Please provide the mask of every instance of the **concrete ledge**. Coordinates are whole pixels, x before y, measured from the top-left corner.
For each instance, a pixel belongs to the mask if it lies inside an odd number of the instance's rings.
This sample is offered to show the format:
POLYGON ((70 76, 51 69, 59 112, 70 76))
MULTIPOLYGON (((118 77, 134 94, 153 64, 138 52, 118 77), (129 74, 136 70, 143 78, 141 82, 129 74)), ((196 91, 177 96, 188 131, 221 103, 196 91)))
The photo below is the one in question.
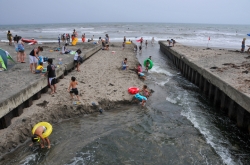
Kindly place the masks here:
POLYGON ((202 94, 206 96, 211 102, 214 106, 218 108, 222 111, 231 119, 237 122, 237 126, 242 129, 250 131, 250 97, 246 94, 238 90, 227 82, 222 78, 207 69, 199 63, 199 59, 195 61, 190 60, 188 57, 176 51, 169 47, 165 41, 159 41, 161 51, 168 56, 168 57, 175 65, 179 69, 180 69, 183 76, 193 83, 198 86, 202 94))
POLYGON ((166 42, 164 41, 159 41, 160 47, 161 45, 161 50, 164 49, 163 52, 166 53, 166 52, 173 55, 181 60, 190 67, 195 70, 206 79, 207 79, 208 82, 211 83, 217 87, 222 91, 229 97, 234 100, 234 101, 245 109, 249 112, 250 112, 250 97, 245 94, 241 92, 236 89, 219 77, 218 77, 208 70, 207 70, 203 68, 197 64, 189 60, 185 55, 181 54, 180 54, 169 47, 168 47, 166 42))
MULTIPOLYGON (((47 77, 41 77, 39 78, 31 81, 23 88, 18 91, 13 95, 0 102, 0 119, 1 117, 3 122, 12 117, 13 115, 8 115, 5 119, 4 116, 10 113, 20 105, 21 105, 29 100, 32 104, 32 100, 34 95, 37 96, 34 98, 39 98, 39 92, 44 93, 48 91, 48 81, 47 77)), ((65 74, 66 76, 65 71, 67 74, 68 70, 72 70, 74 67, 73 57, 69 57, 64 61, 68 61, 61 65, 56 70, 57 79, 62 78, 65 74)), ((85 59, 89 58, 92 55, 101 49, 101 45, 96 45, 96 46, 83 53, 82 56, 85 59)), ((15 115, 14 116, 19 115, 22 113, 22 108, 19 108, 19 109, 15 111, 15 115)), ((2 123, 1 125, 5 127, 10 124, 7 123, 2 123)))

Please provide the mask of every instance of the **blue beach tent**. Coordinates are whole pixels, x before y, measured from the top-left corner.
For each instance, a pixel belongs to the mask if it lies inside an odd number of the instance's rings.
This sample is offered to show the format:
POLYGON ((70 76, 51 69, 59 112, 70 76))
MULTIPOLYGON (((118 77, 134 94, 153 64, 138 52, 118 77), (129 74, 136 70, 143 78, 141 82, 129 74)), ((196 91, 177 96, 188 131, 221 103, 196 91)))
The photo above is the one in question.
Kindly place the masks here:
POLYGON ((4 50, 0 48, 0 66, 3 66, 1 67, 5 69, 3 70, 7 70, 8 64, 8 59, 14 62, 15 64, 15 62, 6 50, 5 52, 4 50))
POLYGON ((249 34, 246 35, 250 36, 250 32, 249 34))

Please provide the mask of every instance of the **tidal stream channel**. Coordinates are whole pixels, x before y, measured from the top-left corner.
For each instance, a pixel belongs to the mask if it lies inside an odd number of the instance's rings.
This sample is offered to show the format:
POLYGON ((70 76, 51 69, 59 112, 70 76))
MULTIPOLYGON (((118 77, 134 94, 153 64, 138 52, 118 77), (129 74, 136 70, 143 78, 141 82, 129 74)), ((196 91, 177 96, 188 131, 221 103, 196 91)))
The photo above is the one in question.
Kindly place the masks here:
POLYGON ((136 54, 141 64, 142 62, 151 55, 154 62, 154 67, 147 73, 147 79, 145 82, 154 92, 147 102, 146 107, 142 108, 139 104, 123 105, 120 108, 106 111, 102 114, 97 113, 67 120, 64 120, 59 123, 53 125, 53 132, 50 137, 52 144, 51 149, 40 149, 38 146, 34 147, 29 147, 30 140, 14 151, 6 155, 0 160, 0 164, 13 165, 34 165, 38 164, 51 165, 90 165, 94 164, 107 165, 160 165, 171 164, 175 165, 182 164, 184 165, 193 164, 201 165, 206 164, 249 164, 250 160, 250 145, 249 135, 240 131, 232 121, 224 114, 213 108, 209 101, 199 93, 199 89, 194 85, 183 77, 180 72, 164 54, 160 52, 159 45, 155 44, 154 46, 149 45, 148 48, 143 47, 143 54, 136 54))

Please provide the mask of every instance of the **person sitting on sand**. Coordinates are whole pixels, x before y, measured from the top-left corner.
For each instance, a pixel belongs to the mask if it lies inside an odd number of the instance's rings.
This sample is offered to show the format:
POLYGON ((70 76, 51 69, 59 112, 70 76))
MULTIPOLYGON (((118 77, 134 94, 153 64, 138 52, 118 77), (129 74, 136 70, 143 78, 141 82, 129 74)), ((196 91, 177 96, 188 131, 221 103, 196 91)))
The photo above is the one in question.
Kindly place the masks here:
POLYGON ((241 48, 241 49, 242 54, 245 50, 245 42, 246 38, 243 38, 241 48))
POLYGON ((128 67, 127 62, 127 58, 125 58, 123 62, 122 60, 122 70, 127 70, 128 67))
POLYGON ((75 77, 71 77, 71 81, 69 87, 68 88, 68 92, 69 92, 71 96, 71 100, 73 99, 73 95, 74 93, 79 101, 78 90, 76 86, 78 85, 78 82, 77 82, 75 77))
POLYGON ((55 93, 56 93, 56 78, 55 69, 56 67, 57 66, 53 65, 53 59, 49 58, 48 61, 47 72, 44 74, 45 75, 43 76, 48 75, 49 83, 51 90, 51 95, 55 93))
POLYGON ((138 72, 139 79, 140 78, 144 80, 146 80, 146 77, 144 73, 140 72, 138 72))
POLYGON ((40 143, 41 148, 44 148, 46 141, 48 145, 48 148, 52 147, 50 145, 50 140, 47 138, 49 137, 43 138, 43 135, 42 134, 47 130, 45 126, 39 126, 35 131, 33 137, 32 135, 31 139, 33 143, 29 145, 31 146, 35 143, 37 142, 40 143), (40 140, 41 139, 43 140, 40 140))
POLYGON ((40 62, 35 71, 35 75, 36 74, 42 73, 43 67, 43 62, 40 62))
POLYGON ((102 47, 102 50, 109 50, 109 44, 106 44, 103 42, 102 46, 106 45, 104 46, 106 47, 102 47))
POLYGON ((249 47, 247 51, 247 53, 250 53, 250 45, 246 45, 249 47))
POLYGON ((146 97, 141 95, 138 93, 136 94, 134 95, 136 96, 134 96, 132 101, 134 101, 135 98, 137 100, 142 103, 140 104, 143 106, 145 106, 145 104, 147 100, 147 98, 146 97))
POLYGON ((135 66, 136 73, 137 72, 142 72, 142 66, 139 62, 136 68, 135 66))
POLYGON ((151 94, 147 87, 147 85, 143 85, 143 88, 139 91, 143 93, 142 95, 148 98, 149 98, 149 97, 151 94))
POLYGON ((66 43, 65 44, 62 48, 61 53, 62 54, 66 54, 70 53, 70 50, 67 50, 67 47, 65 47, 69 45, 66 43))

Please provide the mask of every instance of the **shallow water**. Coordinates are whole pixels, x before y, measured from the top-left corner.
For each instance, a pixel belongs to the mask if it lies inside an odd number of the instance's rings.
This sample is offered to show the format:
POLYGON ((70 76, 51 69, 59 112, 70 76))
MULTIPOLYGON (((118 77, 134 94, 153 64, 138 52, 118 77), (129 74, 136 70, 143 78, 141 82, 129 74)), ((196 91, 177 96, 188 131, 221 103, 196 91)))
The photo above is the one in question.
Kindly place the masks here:
POLYGON ((181 76, 179 72, 159 49, 159 45, 157 44, 147 48, 143 47, 143 53, 137 55, 140 63, 150 55, 151 55, 154 62, 154 67, 147 75, 147 83, 149 87, 155 91, 148 101, 145 108, 142 109, 139 105, 135 104, 104 112, 103 115, 95 114, 83 116, 73 119, 65 120, 60 123, 53 125, 54 130, 50 137, 52 144, 51 150, 43 149, 37 147, 29 148, 28 143, 19 147, 18 149, 2 158, 0 164, 8 164, 12 165, 19 164, 64 164, 68 165, 93 164, 139 164, 137 165, 146 164, 221 164, 248 164, 250 151, 248 135, 239 131, 233 122, 212 107, 207 99, 198 93, 198 88, 181 76))

